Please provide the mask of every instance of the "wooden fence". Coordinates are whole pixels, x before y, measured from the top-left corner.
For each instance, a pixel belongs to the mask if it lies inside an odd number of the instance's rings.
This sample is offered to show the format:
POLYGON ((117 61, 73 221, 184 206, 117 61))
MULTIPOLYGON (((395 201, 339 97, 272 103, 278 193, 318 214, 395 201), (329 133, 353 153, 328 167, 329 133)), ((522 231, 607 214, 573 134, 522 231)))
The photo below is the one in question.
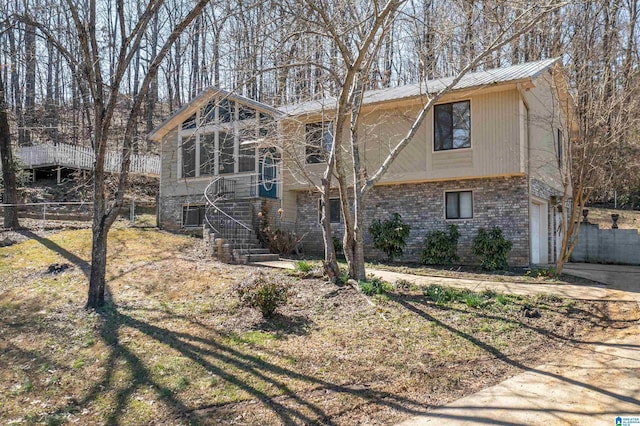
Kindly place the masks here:
MULTIPOLYGON (((56 145, 50 144, 39 144, 28 146, 14 147, 14 155, 23 168, 33 168, 49 166, 60 166, 68 168, 92 170, 95 157, 93 148, 60 143, 56 145)), ((130 172, 140 174, 159 175, 160 167, 160 157, 156 155, 131 155, 130 172)), ((121 152, 110 151, 106 153, 105 164, 105 172, 120 173, 122 160, 121 152)))

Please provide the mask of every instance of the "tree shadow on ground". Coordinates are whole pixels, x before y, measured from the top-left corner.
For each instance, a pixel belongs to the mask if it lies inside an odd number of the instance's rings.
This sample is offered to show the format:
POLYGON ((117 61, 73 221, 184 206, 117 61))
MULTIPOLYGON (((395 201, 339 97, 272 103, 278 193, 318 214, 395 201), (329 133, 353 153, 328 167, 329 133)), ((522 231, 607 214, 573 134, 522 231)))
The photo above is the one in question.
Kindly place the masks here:
POLYGON ((70 262, 77 266, 88 277, 90 272, 91 266, 89 262, 85 260, 54 242, 49 239, 39 236, 31 231, 26 229, 22 229, 17 232, 23 235, 38 242, 50 250, 60 255, 70 262))
MULTIPOLYGON (((636 398, 624 395, 604 389, 558 374, 530 367, 504 353, 497 348, 468 333, 448 324, 429 314, 428 309, 430 304, 425 296, 419 296, 394 294, 391 299, 411 312, 456 335, 463 338, 497 359, 521 371, 529 371, 556 379, 618 400, 640 406, 640 400, 636 398)), ((571 339, 553 333, 546 329, 531 327, 523 322, 518 323, 542 335, 571 342, 571 339)), ((451 309, 446 306, 439 306, 440 309, 451 309)), ((495 317, 503 321, 508 319, 501 317, 495 317)), ((577 340, 575 343, 584 343, 577 340)), ((474 314, 483 315, 476 312, 474 314)))
MULTIPOLYGON (((342 385, 271 362, 258 355, 243 351, 225 342, 224 333, 207 332, 213 337, 204 337, 188 332, 177 332, 137 317, 134 308, 127 311, 111 303, 100 311, 102 319, 99 335, 110 351, 104 362, 104 374, 74 406, 72 410, 77 411, 88 406, 105 392, 117 389, 114 399, 114 406, 107 416, 105 423, 111 425, 121 424, 130 398, 141 388, 151 388, 163 404, 171 410, 173 417, 194 425, 205 421, 209 423, 218 415, 224 415, 225 403, 207 403, 193 406, 185 402, 171 389, 155 381, 149 366, 136 352, 119 342, 120 330, 124 328, 138 331, 169 350, 173 350, 221 380, 247 393, 252 399, 260 402, 284 424, 334 424, 335 413, 330 414, 312 399, 314 393, 319 395, 328 392, 344 394, 358 398, 364 403, 373 403, 412 415, 425 413, 428 407, 420 402, 360 385, 342 385), (132 377, 125 388, 118 388, 114 378, 116 369, 124 363, 129 370, 132 377), (302 392, 297 392, 289 387, 293 381, 312 387, 302 392), (276 389, 270 393, 263 388, 276 389)), ((277 323, 263 326, 277 330, 290 326, 301 331, 309 324, 304 318, 280 318, 277 323)), ((63 407, 53 415, 69 411, 69 407, 63 407)), ((171 319, 164 311, 165 319, 171 319)))

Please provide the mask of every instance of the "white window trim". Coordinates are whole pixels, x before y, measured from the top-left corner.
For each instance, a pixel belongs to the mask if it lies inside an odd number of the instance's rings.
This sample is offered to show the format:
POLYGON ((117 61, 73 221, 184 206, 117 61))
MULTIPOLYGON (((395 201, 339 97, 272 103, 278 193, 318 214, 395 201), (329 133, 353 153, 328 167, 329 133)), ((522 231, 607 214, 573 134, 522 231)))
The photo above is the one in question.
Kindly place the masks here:
MULTIPOLYGON (((218 159, 220 154, 219 137, 220 132, 233 132, 234 138, 234 172, 225 175, 241 176, 255 174, 259 173, 259 149, 257 145, 255 148, 255 169, 251 172, 239 172, 239 163, 240 147, 239 143, 240 135, 240 130, 248 128, 253 128, 258 136, 261 123, 259 117, 261 113, 272 116, 272 113, 262 110, 251 105, 245 105, 256 111, 256 118, 239 121, 239 108, 234 108, 234 114, 233 121, 229 123, 219 123, 219 108, 215 109, 214 122, 204 125, 199 126, 201 111, 201 107, 195 112, 196 118, 196 127, 189 129, 182 129, 182 122, 178 126, 177 165, 177 179, 184 182, 189 181, 195 181, 209 179, 213 176, 220 176, 218 159), (200 170, 201 163, 200 152, 201 135, 214 133, 214 153, 216 160, 214 166, 214 171, 213 175, 201 175, 200 170), (191 136, 195 136, 195 176, 191 177, 184 177, 182 159, 183 139, 191 136)), ((229 102, 239 103, 238 101, 230 99, 229 102)))

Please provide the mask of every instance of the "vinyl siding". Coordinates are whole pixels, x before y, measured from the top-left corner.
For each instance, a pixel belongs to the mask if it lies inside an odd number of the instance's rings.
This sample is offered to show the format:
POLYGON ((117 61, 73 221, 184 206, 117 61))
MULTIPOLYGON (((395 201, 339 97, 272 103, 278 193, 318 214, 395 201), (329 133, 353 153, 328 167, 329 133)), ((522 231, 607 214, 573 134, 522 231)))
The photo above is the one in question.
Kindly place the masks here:
MULTIPOLYGON (((470 100, 471 108, 471 148, 433 152, 433 111, 429 112, 413 139, 404 149, 392 164, 380 183, 395 183, 522 174, 522 120, 519 94, 514 85, 500 91, 444 97, 443 102, 470 100)), ((419 111, 420 104, 404 104, 368 106, 362 110, 359 136, 361 156, 369 175, 373 174, 395 145, 406 135, 419 111)), ((304 148, 304 125, 292 122, 282 127, 286 140, 299 141, 298 156, 304 148)), ((301 165, 290 166, 290 177, 284 182, 288 189, 303 189, 311 186, 299 170, 301 165)), ((304 170, 318 182, 325 165, 303 165, 304 170)))

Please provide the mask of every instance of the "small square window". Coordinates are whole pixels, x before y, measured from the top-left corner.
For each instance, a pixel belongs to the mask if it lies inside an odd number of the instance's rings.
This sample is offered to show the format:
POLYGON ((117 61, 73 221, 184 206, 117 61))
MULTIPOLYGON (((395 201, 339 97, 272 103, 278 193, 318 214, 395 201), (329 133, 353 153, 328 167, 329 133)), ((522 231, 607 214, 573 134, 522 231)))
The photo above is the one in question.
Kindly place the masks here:
MULTIPOLYGON (((329 199, 329 217, 330 223, 341 223, 341 206, 340 199, 329 199)), ((318 199, 318 221, 320 224, 322 217, 322 199, 318 199)))
POLYGON ((195 227, 202 226, 204 222, 205 209, 205 205, 183 205, 183 210, 182 227, 195 227))
POLYGON ((446 219, 469 219, 473 217, 473 202, 472 191, 459 191, 455 192, 445 192, 446 214, 446 219))

